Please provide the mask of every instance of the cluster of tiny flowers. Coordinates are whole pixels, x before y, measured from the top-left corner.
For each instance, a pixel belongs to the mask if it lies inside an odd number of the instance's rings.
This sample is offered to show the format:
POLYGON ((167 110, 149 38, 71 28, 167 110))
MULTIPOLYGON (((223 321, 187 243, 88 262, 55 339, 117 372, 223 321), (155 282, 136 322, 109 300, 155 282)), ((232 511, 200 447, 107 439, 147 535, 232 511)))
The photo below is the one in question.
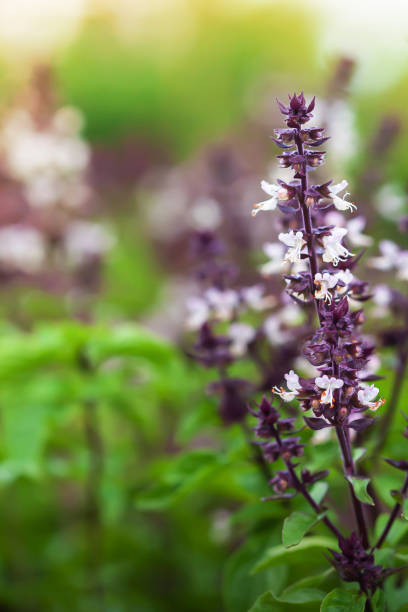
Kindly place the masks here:
MULTIPOLYGON (((311 430, 334 429, 338 438, 346 476, 356 476, 356 470, 351 455, 351 430, 362 431, 373 422, 372 415, 385 401, 378 397, 379 389, 371 383, 377 379, 372 370, 376 358, 373 343, 361 335, 360 329, 365 317, 360 304, 371 297, 369 285, 355 277, 355 268, 361 255, 353 253, 354 247, 365 247, 372 244, 372 239, 364 234, 365 221, 363 217, 343 217, 340 213, 352 216, 358 207, 348 199, 346 180, 334 184, 330 181, 320 184, 309 184, 309 173, 324 163, 325 151, 319 149, 327 139, 319 127, 305 127, 313 115, 315 100, 307 104, 303 94, 293 94, 288 106, 278 103, 287 125, 286 129, 277 129, 273 140, 283 151, 278 157, 280 167, 290 168, 295 172, 292 180, 271 185, 263 180, 260 186, 270 197, 254 206, 253 215, 278 209, 283 213, 282 226, 287 230, 278 234, 279 243, 266 243, 263 249, 270 260, 260 268, 263 275, 283 274, 287 293, 296 305, 314 309, 318 324, 303 343, 302 356, 318 371, 312 378, 302 378, 292 369, 281 378, 286 382, 273 386, 272 393, 283 404, 298 400, 306 424, 311 430)), ((258 443, 267 461, 274 462, 281 457, 288 471, 278 471, 270 482, 276 494, 283 495, 290 487, 305 497, 317 512, 305 486, 328 473, 297 475, 291 461, 302 455, 304 446, 298 437, 293 437, 293 419, 282 419, 278 410, 264 397, 257 411, 250 411, 259 420, 253 431, 263 440, 258 443)), ((383 578, 382 568, 374 565, 372 554, 366 552, 368 545, 367 530, 355 496, 354 498, 359 535, 339 539, 340 553, 333 553, 335 565, 343 579, 357 581, 366 593, 374 591, 383 578)), ((384 270, 397 265, 396 254, 382 250, 382 257, 372 262, 384 270)), ((331 530, 338 535, 333 524, 328 524, 331 530)))
POLYGON ((48 288, 88 288, 97 284, 99 277, 99 266, 104 256, 114 245, 113 233, 99 223, 88 218, 93 192, 89 179, 91 148, 81 134, 84 121, 80 111, 73 107, 50 108, 49 101, 52 97, 49 83, 45 92, 36 81, 34 87, 36 104, 32 105, 32 92, 26 92, 26 104, 13 109, 5 115, 0 131, 0 164, 7 181, 5 204, 0 229, 0 274, 3 279, 24 278, 48 288))
POLYGON ((339 545, 341 552, 331 551, 333 558, 332 563, 337 570, 341 578, 346 582, 355 582, 359 583, 363 591, 368 594, 373 593, 382 582, 386 576, 387 572, 379 565, 375 564, 373 553, 365 551, 360 539, 357 534, 353 532, 349 538, 339 537, 339 545))
MULTIPOLYGON (((271 195, 270 199, 255 205, 255 212, 280 208, 284 214, 297 218, 301 226, 279 234, 279 240, 287 247, 285 251, 280 250, 272 243, 265 245, 265 251, 272 260, 263 266, 263 272, 269 274, 281 270, 285 262, 292 264, 305 264, 302 269, 292 269, 285 275, 286 291, 297 302, 315 302, 320 326, 304 345, 303 354, 322 373, 311 380, 306 378, 301 382, 293 371, 286 375, 287 389, 275 387, 274 392, 285 401, 291 401, 296 397, 305 411, 312 410, 315 418, 308 418, 308 425, 316 427, 338 425, 355 428, 371 423, 363 414, 367 409, 376 410, 383 402, 377 398, 378 390, 374 385, 366 386, 360 376, 373 353, 374 347, 363 340, 358 330, 364 319, 363 310, 351 310, 350 305, 368 298, 368 285, 354 277, 353 270, 357 260, 344 242, 349 228, 329 223, 336 220, 337 211, 354 211, 357 205, 338 195, 347 188, 346 180, 332 186, 331 181, 318 185, 308 185, 307 173, 324 162, 324 151, 315 151, 326 140, 322 129, 303 127, 313 115, 314 99, 308 106, 302 94, 293 96, 288 107, 279 103, 281 112, 286 116, 287 129, 275 130, 274 142, 286 151, 278 156, 281 165, 294 169, 294 179, 290 182, 278 181, 278 185, 271 185, 263 181, 260 186, 271 195)), ((360 219, 357 233, 361 239, 364 220, 360 219)))
MULTIPOLYGON (((268 462, 272 463, 281 458, 288 469, 284 471, 278 471, 269 483, 277 495, 265 499, 272 499, 293 497, 297 492, 306 491, 309 486, 328 475, 328 471, 322 471, 311 474, 308 470, 302 470, 300 478, 296 474, 291 460, 298 458, 303 455, 304 444, 300 444, 300 438, 293 435, 295 418, 282 418, 279 412, 273 406, 264 395, 257 410, 249 409, 252 415, 257 418, 258 424, 254 429, 257 436, 263 440, 255 443, 262 449, 264 455, 268 462)), ((279 395, 286 396, 287 401, 296 397, 298 385, 298 377, 291 371, 286 377, 287 384, 289 391, 278 390, 279 395)))
POLYGON ((220 377, 208 387, 209 392, 220 396, 219 411, 224 422, 242 421, 246 418, 249 395, 253 391, 269 389, 280 381, 287 367, 292 365, 297 355, 296 347, 300 337, 304 336, 303 314, 299 306, 294 303, 280 303, 280 296, 270 295, 262 283, 245 286, 238 285, 238 270, 223 259, 224 246, 212 231, 202 231, 194 233, 192 247, 199 264, 196 274, 200 289, 198 294, 189 298, 186 303, 186 328, 196 333, 196 342, 190 355, 203 366, 214 368, 220 377), (230 377, 227 368, 241 358, 252 360, 258 373, 258 380, 252 381, 230 377))

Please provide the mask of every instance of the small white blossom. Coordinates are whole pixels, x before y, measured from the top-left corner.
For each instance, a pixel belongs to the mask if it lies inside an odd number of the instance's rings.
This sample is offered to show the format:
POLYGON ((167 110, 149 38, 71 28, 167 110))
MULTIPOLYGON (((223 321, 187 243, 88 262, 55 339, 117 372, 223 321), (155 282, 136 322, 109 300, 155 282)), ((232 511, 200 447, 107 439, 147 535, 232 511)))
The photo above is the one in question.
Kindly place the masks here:
POLYGON ((389 314, 389 306, 391 302, 392 298, 392 293, 388 286, 384 285, 376 285, 372 290, 372 301, 375 306, 372 311, 372 315, 377 318, 381 318, 389 314))
POLYGON ((355 204, 346 200, 347 195, 349 195, 348 192, 344 194, 344 199, 337 195, 347 187, 348 183, 345 179, 339 183, 328 187, 333 203, 337 210, 342 211, 350 210, 351 211, 358 209, 355 204))
POLYGON ((115 241, 113 236, 108 230, 98 223, 83 221, 78 221, 71 224, 68 228, 64 238, 64 245, 67 256, 70 261, 77 265, 82 263, 89 258, 98 257, 102 256, 114 246, 115 241))
POLYGON ((263 249, 265 253, 269 258, 269 261, 264 264, 260 267, 260 271, 263 276, 268 276, 282 271, 283 263, 284 247, 279 243, 268 243, 270 242, 264 244, 263 249))
POLYGON ((248 307, 254 310, 259 311, 272 307, 276 304, 276 299, 272 296, 265 296, 264 294, 265 288, 261 285, 254 285, 249 287, 243 288, 241 293, 244 300, 248 307))
POLYGON ((328 263, 331 262, 336 267, 340 261, 345 261, 349 257, 353 256, 341 242, 347 233, 347 229, 338 227, 334 227, 329 235, 323 236, 322 240, 324 249, 323 257, 323 261, 328 263))
POLYGON ((200 328, 209 318, 210 314, 210 310, 207 301, 199 297, 192 296, 188 299, 186 303, 186 307, 189 314, 186 321, 186 325, 187 329, 196 330, 200 328))
POLYGON ((338 279, 337 275, 333 275, 327 272, 322 273, 318 272, 320 273, 315 274, 314 283, 317 289, 316 289, 314 294, 316 299, 322 299, 330 304, 331 304, 332 300, 332 295, 329 289, 333 289, 337 285, 338 279))
POLYGON ((39 271, 45 263, 46 255, 46 249, 44 240, 42 234, 37 230, 33 228, 16 225, 13 225, 0 228, 0 265, 5 266, 28 273, 34 273, 39 271))
POLYGON ((230 289, 222 291, 214 287, 210 287, 205 293, 205 297, 215 317, 216 318, 223 321, 231 319, 239 303, 239 298, 237 293, 230 289))
POLYGON ((379 389, 373 385, 371 385, 358 390, 358 399, 361 404, 373 410, 377 410, 379 406, 385 403, 384 399, 373 401, 378 394, 379 393, 379 389))
POLYGON ((349 269, 339 270, 335 275, 338 281, 344 282, 344 286, 338 284, 335 290, 337 295, 341 295, 347 292, 348 286, 351 282, 355 280, 355 277, 349 269))
POLYGON ((390 240, 385 240, 380 241, 379 246, 380 256, 369 259, 369 264, 373 267, 379 270, 384 271, 392 270, 393 268, 398 266, 398 262, 400 254, 400 249, 397 244, 390 240))
POLYGON ((244 323, 237 322, 230 325, 228 331, 228 336, 231 340, 230 350, 233 355, 237 357, 243 356, 247 350, 248 344, 254 340, 256 333, 255 329, 251 325, 244 323))
POLYGON ((90 191, 85 182, 85 172, 90 160, 90 150, 88 145, 79 135, 82 119, 81 114, 75 109, 68 107, 58 110, 48 126, 39 128, 35 123, 29 113, 23 110, 15 111, 6 120, 0 138, 6 165, 11 175, 22 183, 25 195, 30 205, 41 208, 63 204, 71 208, 82 206, 89 199, 90 191))
POLYGON ((315 382, 316 386, 323 390, 320 400, 322 404, 330 404, 330 407, 333 407, 335 399, 334 400, 333 394, 336 389, 342 388, 344 384, 343 380, 332 377, 329 378, 326 374, 324 376, 315 378, 315 382))
POLYGON ((335 275, 338 281, 344 282, 346 286, 347 285, 351 283, 355 278, 350 269, 347 269, 343 270, 339 270, 335 275))
POLYGON ((219 203, 214 199, 207 197, 200 197, 193 205, 190 211, 189 210, 190 223, 196 230, 214 230, 218 228, 222 221, 222 212, 219 203))
POLYGON ((388 219, 397 220, 401 215, 406 203, 406 195, 403 189, 399 185, 390 183, 382 186, 377 192, 375 198, 375 206, 382 216, 388 219))
POLYGON ((299 382, 299 377, 292 369, 289 373, 285 374, 286 384, 288 390, 286 390, 282 387, 274 387, 273 392, 278 395, 286 402, 292 401, 296 396, 302 388, 299 382))
POLYGON ((302 319, 304 315, 304 311, 295 303, 292 301, 282 306, 279 313, 279 317, 282 323, 289 326, 295 326, 301 323, 302 319))
POLYGON ((373 239, 369 236, 362 233, 362 231, 366 224, 366 220, 361 216, 351 219, 347 223, 348 237, 351 243, 357 246, 367 247, 373 244, 373 239))
POLYGON ((256 216, 260 211, 264 211, 275 210, 279 201, 288 199, 288 191, 284 188, 278 185, 270 183, 262 179, 261 184, 261 189, 271 197, 264 201, 254 204, 252 212, 252 216, 256 216))
POLYGON ((289 247, 284 258, 287 262, 296 263, 301 261, 301 256, 302 250, 306 242, 303 238, 303 234, 300 230, 295 233, 292 229, 289 233, 280 233, 278 237, 280 241, 288 247, 289 247))
POLYGON ((266 318, 263 324, 263 329, 266 336, 268 340, 272 346, 277 345, 281 345, 286 343, 290 341, 291 337, 287 330, 282 329, 282 322, 279 316, 274 314, 266 318))

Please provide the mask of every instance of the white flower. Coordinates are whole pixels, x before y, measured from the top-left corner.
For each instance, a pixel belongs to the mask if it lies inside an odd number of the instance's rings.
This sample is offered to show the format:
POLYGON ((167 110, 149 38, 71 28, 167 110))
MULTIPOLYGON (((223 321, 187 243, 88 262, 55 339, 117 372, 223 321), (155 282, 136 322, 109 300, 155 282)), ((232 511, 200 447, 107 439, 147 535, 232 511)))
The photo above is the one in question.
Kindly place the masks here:
POLYGON ((202 298, 193 296, 188 299, 186 305, 189 315, 186 322, 186 327, 191 330, 196 330, 200 328, 208 319, 210 315, 209 307, 207 302, 202 298))
POLYGON ((42 235, 39 231, 32 228, 16 225, 13 225, 0 228, 0 265, 6 266, 28 273, 33 273, 38 272, 45 263, 46 255, 46 249, 44 240, 42 235))
POLYGON ((290 341, 290 335, 287 331, 282 329, 282 323, 278 315, 271 315, 266 318, 263 325, 263 329, 266 336, 271 345, 279 345, 284 344, 290 341))
POLYGON ((276 273, 281 272, 283 264, 284 247, 279 243, 268 243, 270 242, 264 244, 263 249, 265 254, 271 259, 260 267, 261 274, 264 276, 272 275, 276 273))
POLYGON ((261 285, 253 285, 253 286, 242 288, 242 296, 247 306, 255 310, 260 311, 273 306, 276 304, 276 299, 272 296, 264 296, 265 288, 261 285))
POLYGON ((289 247, 284 258, 286 262, 287 261, 294 263, 301 261, 301 254, 303 247, 307 242, 303 239, 303 234, 300 230, 295 233, 292 229, 289 233, 280 233, 278 237, 280 241, 284 244, 289 247))
POLYGON ((378 394, 380 390, 373 385, 371 385, 358 390, 358 399, 361 404, 368 407, 372 410, 376 410, 381 405, 385 403, 385 399, 381 399, 376 401, 372 401, 378 394))
POLYGON ((279 317, 282 323, 289 326, 294 326, 300 324, 302 320, 304 313, 303 309, 301 308, 295 303, 292 301, 282 306, 279 313, 279 317))
POLYGON ((372 237, 364 234, 362 232, 366 224, 366 220, 361 216, 348 220, 347 224, 348 236, 351 243, 357 246, 368 246, 372 245, 373 241, 372 237))
POLYGON ((380 257, 371 258, 369 262, 371 266, 379 270, 386 271, 390 270, 397 266, 400 254, 400 249, 397 244, 390 240, 384 240, 380 241, 379 245, 380 257))
POLYGON ((406 203, 406 195, 403 189, 399 185, 390 183, 382 186, 377 192, 375 199, 375 206, 382 216, 388 219, 397 220, 401 215, 406 203))
POLYGON ((350 202, 345 199, 349 194, 345 192, 344 199, 337 195, 347 187, 348 183, 345 179, 339 183, 328 187, 333 203, 337 210, 343 211, 348 210, 352 211, 357 209, 356 205, 350 202))
POLYGON ((90 150, 88 145, 78 134, 81 124, 81 115, 75 109, 67 107, 59 110, 46 127, 39 128, 26 111, 18 111, 7 117, 1 136, 1 143, 7 168, 13 177, 22 182, 25 195, 30 205, 37 207, 47 207, 61 204, 71 207, 83 205, 90 192, 85 190, 85 171, 90 161, 90 150))
POLYGON ((323 262, 331 262, 336 267, 340 261, 345 261, 348 257, 353 256, 341 242, 347 233, 347 229, 338 227, 335 227, 328 236, 323 236, 322 240, 324 249, 323 258, 323 262))
POLYGON ((289 373, 285 374, 286 384, 288 391, 286 391, 282 386, 281 388, 275 387, 273 388, 273 392, 278 395, 286 402, 292 401, 296 396, 302 388, 299 382, 299 377, 292 369, 289 373))
POLYGON ((78 221, 71 224, 68 228, 64 238, 64 245, 67 256, 70 261, 77 265, 82 263, 89 258, 100 257, 112 248, 115 242, 113 235, 108 230, 98 223, 83 221, 78 221))
POLYGON ((205 293, 205 297, 215 317, 216 318, 223 321, 231 319, 239 303, 238 294, 234 291, 229 289, 222 291, 214 287, 210 287, 205 293))
POLYGON ((325 214, 324 221, 324 225, 330 225, 344 227, 346 226, 346 220, 344 216, 342 214, 335 210, 331 210, 325 214))
POLYGON ((247 349, 249 343, 253 341, 256 333, 254 328, 250 325, 245 323, 241 323, 232 323, 229 327, 228 332, 228 336, 231 340, 230 350, 233 355, 237 357, 244 355, 247 349))
POLYGON ((339 270, 335 275, 338 281, 344 282, 346 286, 347 285, 351 283, 355 278, 350 269, 347 269, 343 270, 339 270))
POLYGON ((317 288, 314 294, 316 299, 322 299, 330 304, 331 304, 332 300, 332 295, 329 290, 332 289, 337 285, 338 280, 337 275, 333 275, 327 272, 322 273, 318 272, 320 273, 315 274, 314 283, 317 288))
POLYGON ((219 203, 214 199, 207 197, 200 197, 194 204, 189 212, 190 214, 190 223, 195 229, 202 230, 214 230, 218 228, 222 221, 222 212, 219 203))
POLYGON ((380 318, 389 315, 389 306, 391 302, 392 298, 392 293, 388 286, 384 285, 376 285, 372 290, 372 300, 375 307, 372 311, 372 315, 377 318, 380 318))
POLYGON ((254 204, 252 212, 252 216, 256 216, 258 212, 263 211, 275 210, 280 199, 281 200, 288 200, 288 191, 284 188, 278 185, 272 184, 262 179, 261 184, 261 189, 271 197, 264 201, 254 204))
POLYGON ((344 381, 340 379, 333 377, 329 378, 326 374, 324 376, 315 378, 315 382, 316 386, 323 390, 320 400, 322 404, 330 404, 330 407, 333 407, 335 399, 333 396, 334 391, 343 387, 344 381))

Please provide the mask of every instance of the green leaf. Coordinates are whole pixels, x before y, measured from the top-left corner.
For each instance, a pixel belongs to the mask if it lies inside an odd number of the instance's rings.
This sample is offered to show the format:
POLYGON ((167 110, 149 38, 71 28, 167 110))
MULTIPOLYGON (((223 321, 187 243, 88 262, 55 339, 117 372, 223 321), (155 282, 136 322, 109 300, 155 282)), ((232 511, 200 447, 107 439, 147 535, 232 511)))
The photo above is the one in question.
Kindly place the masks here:
POLYGON ((320 505, 320 504, 324 498, 328 490, 328 483, 324 481, 320 481, 316 483, 315 483, 310 492, 310 493, 316 504, 320 505))
POLYGON ((282 542, 284 546, 288 548, 297 545, 311 528, 317 524, 323 517, 324 513, 318 515, 295 511, 285 519, 282 531, 282 542))
POLYGON ((320 612, 364 612, 364 610, 366 599, 366 595, 352 591, 339 588, 336 588, 325 597, 320 608, 320 612))
POLYGON ((250 576, 250 570, 253 564, 253 558, 260 554, 265 545, 265 539, 270 542, 276 541, 278 534, 268 531, 267 533, 263 532, 251 535, 244 544, 233 553, 227 561, 223 576, 222 594, 225 612, 247 612, 255 600, 268 589, 279 594, 287 580, 288 567, 284 566, 275 567, 268 572, 254 576, 250 576))
POLYGON ((271 591, 267 591, 269 592, 264 593, 255 601, 254 605, 250 608, 249 612, 276 612, 277 610, 281 610, 281 607, 276 604, 277 600, 271 591))
POLYGON ((333 539, 325 537, 315 536, 311 536, 303 539, 298 545, 287 548, 282 545, 275 546, 268 549, 264 554, 260 561, 253 567, 252 574, 254 574, 271 566, 278 565, 287 561, 288 562, 292 563, 296 560, 298 556, 301 557, 301 553, 309 553, 312 549, 321 548, 325 549, 330 548, 337 548, 337 542, 333 539))
POLYGON ((250 612, 274 612, 281 607, 277 606, 276 602, 285 603, 300 604, 317 602, 321 602, 326 593, 318 589, 312 588, 324 581, 330 575, 334 572, 334 568, 330 568, 322 573, 304 578, 286 588, 279 596, 274 592, 270 590, 260 596, 250 610, 250 612))
POLYGON ((358 447, 354 449, 352 454, 354 463, 357 464, 360 459, 366 454, 366 449, 362 447, 358 447))
POLYGON ((291 604, 304 604, 316 602, 321 602, 324 597, 325 597, 326 593, 316 588, 302 588, 300 589, 292 590, 286 594, 285 590, 280 597, 275 596, 271 591, 266 592, 258 598, 253 606, 251 607, 249 612, 276 612, 277 609, 276 602, 291 604))
POLYGON ((356 496, 361 502, 370 505, 375 505, 371 497, 367 491, 368 484, 371 482, 369 478, 354 476, 348 476, 347 479, 352 486, 356 496))
POLYGON ((373 612, 382 612, 387 609, 386 607, 386 603, 385 594, 383 590, 384 589, 377 589, 371 601, 373 612))
POLYGON ((198 449, 193 451, 182 454, 175 458, 167 467, 167 469, 163 468, 160 480, 137 494, 136 505, 140 510, 161 510, 180 500, 183 496, 187 495, 196 489, 202 487, 204 483, 215 474, 219 475, 221 470, 228 465, 227 464, 224 456, 218 455, 212 450, 198 449))

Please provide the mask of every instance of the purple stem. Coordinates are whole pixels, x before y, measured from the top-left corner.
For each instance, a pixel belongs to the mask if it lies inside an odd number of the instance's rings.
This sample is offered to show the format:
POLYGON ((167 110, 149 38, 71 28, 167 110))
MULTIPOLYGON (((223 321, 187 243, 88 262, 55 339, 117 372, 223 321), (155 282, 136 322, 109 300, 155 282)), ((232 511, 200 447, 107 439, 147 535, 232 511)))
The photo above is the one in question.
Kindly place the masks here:
MULTIPOLYGON (((321 514, 321 509, 319 505, 315 501, 309 493, 305 486, 298 477, 290 459, 283 459, 288 470, 290 474, 296 490, 303 495, 303 496, 317 514, 321 514)), ((331 530, 338 540, 342 535, 339 530, 329 518, 326 515, 322 520, 327 527, 331 530)), ((274 427, 274 434, 276 441, 280 447, 282 447, 281 440, 280 436, 278 431, 274 427)))
MULTIPOLYGON (((311 276, 311 289, 312 297, 314 294, 314 278, 319 269, 318 261, 314 245, 314 239, 312 222, 310 210, 305 201, 305 192, 307 188, 307 171, 306 164, 304 164, 301 180, 302 189, 299 195, 299 201, 302 214, 308 249, 309 261, 311 276)), ((356 475, 356 471, 352 457, 350 442, 348 435, 343 426, 337 424, 336 431, 342 456, 345 476, 356 475)), ((348 482, 352 504, 359 533, 365 548, 369 548, 368 532, 364 515, 362 504, 356 496, 352 485, 348 482)), ((303 143, 298 129, 295 139, 299 156, 304 154, 303 143)), ((316 312, 321 323, 321 319, 318 302, 315 298, 316 312)), ((338 375, 336 363, 333 362, 333 374, 338 375)))

